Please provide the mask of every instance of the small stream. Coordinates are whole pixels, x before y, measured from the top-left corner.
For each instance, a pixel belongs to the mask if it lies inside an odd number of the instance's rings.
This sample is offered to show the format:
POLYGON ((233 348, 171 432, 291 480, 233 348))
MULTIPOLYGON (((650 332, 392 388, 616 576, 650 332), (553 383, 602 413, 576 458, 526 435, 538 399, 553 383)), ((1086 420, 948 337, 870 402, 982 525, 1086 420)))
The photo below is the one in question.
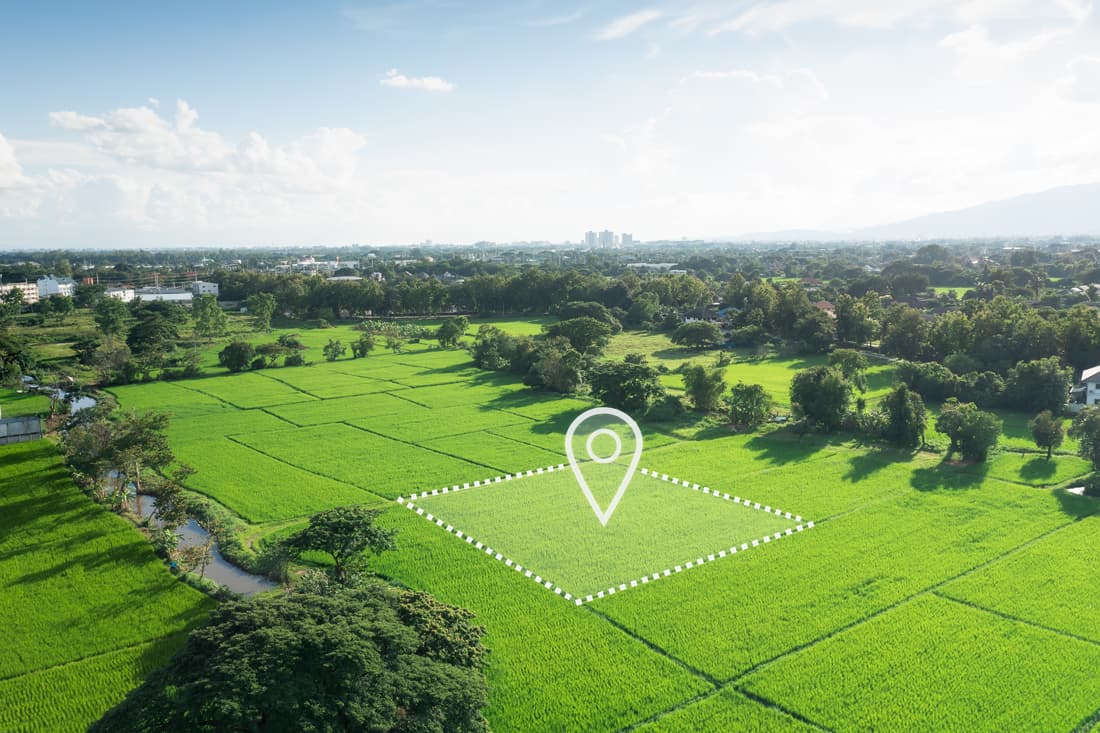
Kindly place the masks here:
MULTIPOLYGON (((215 544, 213 548, 211 560, 206 567, 204 576, 234 592, 244 595, 249 595, 277 587, 276 583, 262 576, 251 574, 234 565, 224 558, 215 544)), ((176 531, 180 538, 178 548, 204 544, 210 535, 193 518, 176 531)), ((138 513, 144 518, 149 519, 155 511, 156 501, 155 497, 148 495, 137 495, 136 500, 138 513)))

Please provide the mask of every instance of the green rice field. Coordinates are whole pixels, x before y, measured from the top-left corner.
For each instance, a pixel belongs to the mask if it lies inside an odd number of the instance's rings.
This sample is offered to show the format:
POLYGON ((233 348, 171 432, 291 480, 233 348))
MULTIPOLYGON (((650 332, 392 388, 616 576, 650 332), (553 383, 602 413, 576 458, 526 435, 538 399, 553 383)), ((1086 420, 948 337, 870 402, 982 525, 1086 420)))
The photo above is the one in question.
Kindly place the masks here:
POLYGON ((71 483, 54 446, 44 440, 0 447, 0 616, 4 621, 5 640, 0 646, 0 731, 79 731, 117 702, 152 669, 160 665, 183 643, 182 633, 201 621, 212 602, 172 577, 144 539, 125 520, 94 504, 71 483))
MULTIPOLYGON (((643 423, 640 467, 605 528, 599 523, 566 463, 564 433, 593 400, 533 392, 512 375, 475 371, 466 353, 423 342, 398 355, 377 350, 366 358, 175 382, 111 388, 121 406, 172 412, 169 438, 180 460, 197 469, 188 484, 246 521, 253 541, 288 529, 321 509, 353 503, 385 508, 381 522, 397 530, 397 550, 369 560, 381 576, 472 610, 486 630, 491 694, 486 714, 494 731, 1091 731, 1100 721, 1100 688, 1092 672, 1100 661, 1099 503, 1067 491, 1090 470, 1069 441, 1049 460, 1030 443, 1026 416, 1006 413, 1003 445, 982 464, 945 463, 942 452, 900 452, 835 436, 797 435, 775 425, 747 435, 688 414, 670 423, 643 423), (497 483, 495 477, 541 468, 545 471, 497 483)), ((47 553, 32 561, 12 552, 23 546, 96 557, 115 541, 115 525, 51 520, 37 508, 55 492, 39 487, 33 501, 15 499, 19 538, 0 533, 0 579, 10 589, 0 599, 0 617, 22 624, 21 648, 0 652, 0 730, 16 729, 27 716, 64 729, 63 718, 87 722, 166 656, 203 604, 170 582, 156 563, 104 588, 82 580, 105 569, 82 559, 63 574, 42 575, 64 562, 47 553), (75 607, 99 609, 111 602, 126 621, 102 633, 81 621, 47 644, 75 607), (60 611, 27 615, 27 597, 11 575, 66 585, 40 591, 60 611), (166 600, 134 602, 143 615, 133 621, 117 596, 140 586, 166 600), (60 685, 76 691, 55 714, 50 689, 60 685)), ((726 380, 763 384, 784 410, 793 373, 824 359, 756 355, 736 350, 726 380)), ((667 369, 666 384, 683 387, 675 368, 684 362, 713 363, 714 353, 681 350, 661 335, 627 332, 612 338, 610 357, 639 350, 667 369)), ((11 452, 2 485, 13 488, 42 473, 63 484, 50 448, 11 452)), ((597 502, 606 507, 633 447, 632 435, 617 428, 625 453, 612 464, 584 463, 597 502)), ((892 366, 878 363, 870 370, 867 400, 876 401, 892 387, 892 366)), ((541 321, 505 322, 511 332, 538 332, 541 321)), ((318 329, 307 335, 322 344, 339 329, 318 329)), ((610 450, 607 436, 593 442, 598 456, 610 450)))

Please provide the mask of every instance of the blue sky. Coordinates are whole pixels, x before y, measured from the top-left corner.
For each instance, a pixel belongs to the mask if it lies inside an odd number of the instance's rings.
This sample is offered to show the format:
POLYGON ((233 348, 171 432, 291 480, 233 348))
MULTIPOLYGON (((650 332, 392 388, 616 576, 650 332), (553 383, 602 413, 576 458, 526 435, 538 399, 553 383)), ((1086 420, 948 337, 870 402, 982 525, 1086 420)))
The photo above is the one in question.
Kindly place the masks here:
POLYGON ((9 3, 0 13, 0 246, 126 246, 387 243, 528 239, 577 240, 586 228, 630 231, 642 239, 707 236, 790 228, 848 229, 1056 186, 1100 181, 1100 25, 1089 0, 802 0, 662 3, 414 2, 384 3, 9 3))

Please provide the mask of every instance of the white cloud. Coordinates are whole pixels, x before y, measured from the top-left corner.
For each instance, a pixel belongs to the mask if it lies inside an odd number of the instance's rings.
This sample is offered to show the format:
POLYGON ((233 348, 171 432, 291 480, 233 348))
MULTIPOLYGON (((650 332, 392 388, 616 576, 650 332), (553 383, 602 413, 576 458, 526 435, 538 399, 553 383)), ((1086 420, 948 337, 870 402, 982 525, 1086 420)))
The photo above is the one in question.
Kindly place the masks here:
POLYGON ((1075 101, 1091 103, 1100 103, 1100 56, 1080 56, 1070 62, 1067 66, 1067 73, 1059 83, 1059 90, 1065 98, 1075 101))
POLYGON ((532 19, 524 21, 523 24, 530 27, 547 27, 563 25, 575 22, 585 15, 585 11, 578 10, 571 13, 541 18, 532 19))
POLYGON ((24 179, 21 165, 16 159, 14 150, 11 145, 1 133, 0 135, 0 189, 9 188, 21 183, 24 179))
POLYGON ((379 81, 381 85, 395 88, 410 89, 418 89, 430 92, 451 92, 454 88, 453 84, 439 77, 434 76, 418 77, 409 77, 401 73, 396 69, 390 69, 384 78, 379 81))
POLYGON ((653 9, 647 9, 617 18, 600 30, 595 37, 599 40, 616 40, 631 35, 646 25, 662 17, 664 12, 653 9))

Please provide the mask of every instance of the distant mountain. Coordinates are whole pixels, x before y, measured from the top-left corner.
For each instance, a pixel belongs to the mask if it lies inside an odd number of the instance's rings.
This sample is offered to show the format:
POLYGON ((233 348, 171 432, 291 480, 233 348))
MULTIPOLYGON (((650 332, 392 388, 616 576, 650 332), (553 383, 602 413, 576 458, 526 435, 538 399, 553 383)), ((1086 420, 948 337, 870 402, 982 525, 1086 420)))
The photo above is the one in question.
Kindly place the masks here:
POLYGON ((861 229, 853 233, 853 239, 870 239, 973 238, 1007 236, 1034 237, 1062 235, 1100 235, 1100 183, 1053 188, 1039 193, 1022 195, 953 211, 931 214, 891 224, 861 229))
POLYGON ((1036 237, 1066 235, 1100 235, 1100 183, 1059 187, 1032 194, 1027 194, 952 211, 935 213, 889 224, 842 232, 811 230, 791 230, 745 234, 727 237, 707 237, 708 241, 758 242, 809 241, 830 242, 844 240, 856 241, 877 240, 958 239, 995 237, 1036 237))

